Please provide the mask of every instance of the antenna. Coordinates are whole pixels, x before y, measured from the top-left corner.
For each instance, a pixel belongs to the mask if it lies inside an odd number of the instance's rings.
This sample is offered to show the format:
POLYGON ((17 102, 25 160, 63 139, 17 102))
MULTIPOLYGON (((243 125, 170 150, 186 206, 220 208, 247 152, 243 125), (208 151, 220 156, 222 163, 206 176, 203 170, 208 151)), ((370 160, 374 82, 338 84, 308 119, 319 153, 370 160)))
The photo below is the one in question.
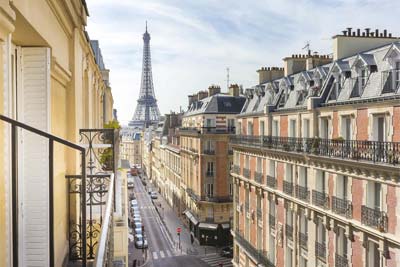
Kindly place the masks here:
POLYGON ((306 44, 302 49, 303 50, 307 49, 307 54, 310 55, 311 55, 310 42, 311 41, 307 41, 306 44))
POLYGON ((226 69, 227 73, 227 88, 229 91, 229 84, 230 80, 229 73, 230 70, 228 66, 226 69))

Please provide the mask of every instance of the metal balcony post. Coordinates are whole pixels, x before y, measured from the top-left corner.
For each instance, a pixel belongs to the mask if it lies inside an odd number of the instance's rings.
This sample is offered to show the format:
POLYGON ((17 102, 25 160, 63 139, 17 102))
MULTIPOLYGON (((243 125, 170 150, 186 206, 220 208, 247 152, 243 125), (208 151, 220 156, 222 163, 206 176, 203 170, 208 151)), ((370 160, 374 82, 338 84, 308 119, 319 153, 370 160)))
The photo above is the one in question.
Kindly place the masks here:
POLYGON ((82 267, 86 267, 87 259, 87 249, 86 245, 87 243, 87 239, 86 234, 87 236, 86 221, 86 167, 85 150, 84 150, 82 151, 81 152, 81 172, 82 176, 81 187, 81 203, 82 219, 81 224, 82 246, 82 267))
POLYGON ((11 130, 11 145, 12 171, 12 225, 13 223, 12 230, 13 256, 13 266, 19 266, 19 262, 18 247, 19 247, 18 240, 18 195, 17 179, 18 175, 18 163, 17 165, 18 156, 17 152, 18 146, 17 130, 16 126, 12 123, 11 130))
POLYGON ((54 156, 54 141, 51 139, 49 139, 49 260, 50 266, 54 266, 54 156))

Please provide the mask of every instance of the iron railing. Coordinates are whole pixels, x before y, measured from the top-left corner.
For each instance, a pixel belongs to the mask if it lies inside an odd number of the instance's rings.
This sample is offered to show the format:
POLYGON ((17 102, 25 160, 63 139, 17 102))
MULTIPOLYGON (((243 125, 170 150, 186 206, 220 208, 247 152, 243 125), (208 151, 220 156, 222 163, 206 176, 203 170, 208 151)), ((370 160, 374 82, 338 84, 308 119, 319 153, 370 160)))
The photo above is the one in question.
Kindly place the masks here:
POLYGON ((315 190, 312 190, 312 203, 317 206, 320 207, 327 209, 329 208, 329 198, 328 194, 324 192, 320 192, 315 190))
POLYGON ((314 155, 346 159, 355 160, 361 160, 380 163, 384 163, 396 165, 400 163, 400 142, 387 142, 375 141, 353 140, 332 139, 310 138, 285 137, 273 136, 257 136, 237 135, 230 137, 231 143, 238 145, 263 149, 270 149, 281 150, 291 152, 314 154, 314 155))
MULTIPOLYGON (((49 212, 49 248, 49 257, 48 261, 50 266, 55 266, 54 227, 54 145, 57 143, 74 150, 80 153, 80 173, 81 177, 86 177, 86 171, 85 148, 79 145, 73 143, 41 130, 15 120, 0 114, 0 120, 11 126, 11 173, 12 215, 12 231, 11 235, 12 245, 12 259, 11 259, 13 266, 20 266, 19 260, 20 258, 20 249, 17 241, 19 240, 21 234, 19 230, 19 205, 18 168, 19 164, 18 150, 18 146, 20 142, 19 138, 18 129, 22 129, 37 136, 47 139, 48 143, 48 153, 49 165, 47 166, 49 175, 48 179, 49 183, 49 204, 48 208, 49 212)), ((79 252, 83 255, 82 266, 86 266, 87 262, 86 257, 86 224, 82 223, 86 221, 86 209, 82 209, 79 214, 80 224, 80 230, 82 234, 82 250, 79 252)), ((86 199, 86 179, 79 189, 79 192, 81 199, 86 199)), ((80 205, 84 205, 83 201, 80 205)))
POLYGON ((286 224, 285 227, 285 233, 287 238, 291 240, 293 240, 293 226, 291 225, 286 224))
MULTIPOLYGON (((186 191, 189 196, 190 197, 196 202, 204 201, 205 202, 210 202, 223 203, 232 202, 233 200, 233 196, 230 195, 226 196, 209 196, 205 195, 201 196, 196 194, 191 188, 186 188, 186 191)), ((239 203, 239 199, 235 197, 235 201, 236 199, 238 204, 239 203)))
POLYGON ((361 222, 366 225, 377 229, 382 232, 387 232, 388 220, 387 213, 378 209, 371 208, 364 205, 362 205, 361 210, 361 222))
POLYGON ((316 256, 324 261, 326 260, 326 247, 325 243, 321 243, 317 241, 315 243, 315 252, 316 256))
POLYGON ((332 211, 337 214, 342 215, 348 218, 352 218, 352 214, 353 210, 352 203, 350 200, 343 199, 333 196, 332 197, 332 211))
POLYGON ((114 254, 113 256, 114 248, 113 250, 114 244, 113 234, 114 228, 113 212, 114 202, 114 194, 113 196, 114 188, 114 175, 112 175, 110 180, 106 205, 104 216, 104 221, 101 229, 100 236, 98 243, 96 254, 93 266, 98 267, 113 266, 113 262, 114 254))
POLYGON ((308 238, 307 234, 300 232, 299 233, 299 242, 300 246, 306 249, 307 249, 308 242, 308 238))
POLYGON ((262 184, 262 180, 263 174, 259 172, 255 172, 255 176, 254 174, 255 180, 256 182, 262 184))
POLYGON ((309 197, 310 193, 307 187, 302 186, 298 185, 295 186, 296 192, 296 197, 304 201, 309 202, 309 197))
POLYGON ((348 260, 346 256, 338 255, 340 254, 335 253, 335 267, 346 267, 350 266, 348 264, 348 260))
POLYGON ((250 169, 244 168, 243 169, 243 176, 248 179, 250 179, 251 173, 250 169))
POLYGON ((203 154, 210 155, 215 155, 215 150, 213 149, 204 149, 203 152, 203 154))
POLYGON ((269 175, 265 176, 267 177, 267 186, 271 188, 276 188, 276 184, 277 182, 275 177, 269 175))
POLYGON ((258 262, 255 264, 262 264, 267 267, 275 267, 274 263, 268 259, 267 253, 265 251, 259 250, 256 248, 248 241, 243 237, 239 231, 235 231, 235 241, 242 247, 250 254, 252 258, 253 258, 258 262))
POLYGON ((179 130, 180 133, 185 134, 197 135, 200 134, 235 134, 235 127, 181 127, 179 130))
POLYGON ((283 180, 283 192, 291 196, 293 195, 293 183, 285 180, 283 180))

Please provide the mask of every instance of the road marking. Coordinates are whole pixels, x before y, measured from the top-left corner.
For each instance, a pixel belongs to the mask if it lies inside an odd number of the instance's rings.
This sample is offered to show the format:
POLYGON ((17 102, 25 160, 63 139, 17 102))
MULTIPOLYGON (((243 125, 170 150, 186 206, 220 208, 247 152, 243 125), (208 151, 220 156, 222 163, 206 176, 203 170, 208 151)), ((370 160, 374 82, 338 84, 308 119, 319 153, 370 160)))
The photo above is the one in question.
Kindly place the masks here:
POLYGON ((163 258, 165 257, 163 256, 165 256, 163 251, 158 252, 160 253, 160 257, 163 258))
POLYGON ((155 260, 158 259, 157 253, 154 251, 153 253, 153 257, 155 260))

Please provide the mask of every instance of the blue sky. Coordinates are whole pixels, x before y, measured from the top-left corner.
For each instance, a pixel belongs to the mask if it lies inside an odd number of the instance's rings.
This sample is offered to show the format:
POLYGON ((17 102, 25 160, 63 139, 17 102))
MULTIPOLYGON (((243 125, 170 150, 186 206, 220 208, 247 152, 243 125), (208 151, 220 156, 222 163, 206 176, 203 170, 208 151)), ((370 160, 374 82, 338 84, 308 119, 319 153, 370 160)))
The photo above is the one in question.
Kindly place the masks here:
POLYGON ((207 88, 212 84, 218 84, 226 92, 226 68, 230 67, 230 81, 248 87, 256 84, 258 78, 256 70, 263 66, 282 66, 282 58, 293 54, 304 53, 302 49, 308 40, 311 45, 311 49, 322 54, 331 54, 331 37, 348 27, 358 28, 387 29, 395 36, 400 36, 396 12, 400 10, 400 1, 387 0, 249 0, 244 1, 226 0, 87 0, 90 15, 87 29, 91 38, 99 40, 106 66, 109 70, 114 99, 114 104, 118 111, 119 120, 125 125, 133 115, 140 88, 143 41, 142 37, 147 19, 151 42, 154 90, 162 114, 187 107, 187 95, 207 88))

